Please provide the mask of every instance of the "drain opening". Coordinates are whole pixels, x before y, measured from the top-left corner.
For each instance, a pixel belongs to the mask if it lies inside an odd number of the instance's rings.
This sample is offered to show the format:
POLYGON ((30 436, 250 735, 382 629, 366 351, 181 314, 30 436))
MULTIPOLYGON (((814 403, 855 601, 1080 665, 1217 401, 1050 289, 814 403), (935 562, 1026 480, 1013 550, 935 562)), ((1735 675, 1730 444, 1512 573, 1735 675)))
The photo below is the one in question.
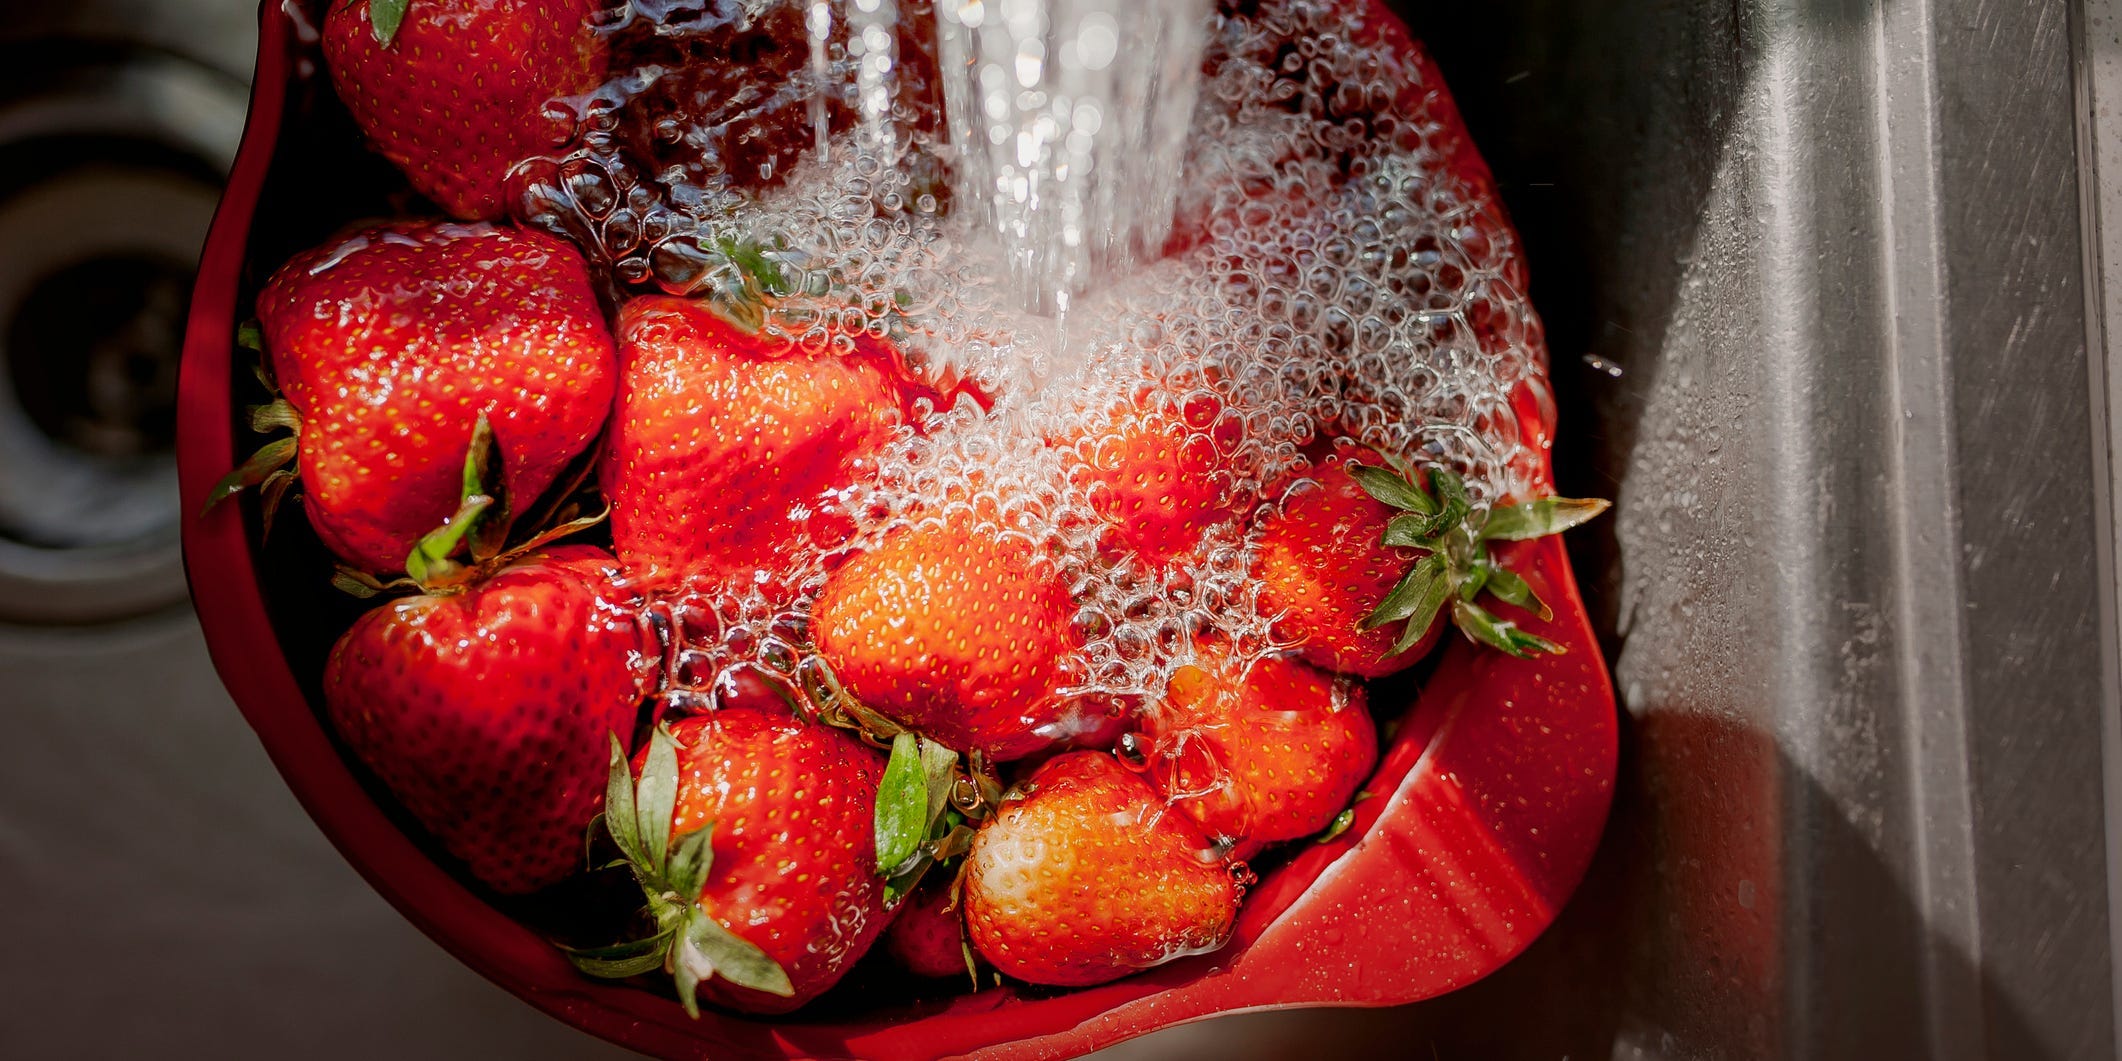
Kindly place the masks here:
POLYGON ((31 421, 51 440, 93 456, 122 459, 172 452, 175 439, 176 380, 185 312, 192 281, 191 263, 150 253, 103 254, 56 270, 33 284, 5 339, 15 393, 31 421))
POLYGON ((185 594, 177 539, 180 519, 174 456, 178 366, 196 256, 220 195, 223 161, 215 150, 243 120, 240 95, 216 106, 157 106, 171 99, 211 100, 198 76, 165 63, 129 66, 115 76, 68 79, 88 87, 64 95, 0 101, 0 456, 0 622, 96 622, 129 617, 179 602, 185 594))

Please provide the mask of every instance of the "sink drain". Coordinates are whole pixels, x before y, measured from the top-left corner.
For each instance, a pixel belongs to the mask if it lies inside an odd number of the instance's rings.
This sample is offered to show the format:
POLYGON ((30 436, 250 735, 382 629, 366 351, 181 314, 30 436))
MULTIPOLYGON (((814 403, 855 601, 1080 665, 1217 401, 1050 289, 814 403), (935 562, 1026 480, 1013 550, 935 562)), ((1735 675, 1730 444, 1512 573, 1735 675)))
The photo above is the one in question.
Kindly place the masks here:
POLYGON ((193 268, 244 118, 242 86, 223 75, 162 53, 75 63, 36 80, 37 88, 0 99, 0 456, 0 622, 77 623, 116 620, 174 604, 185 596, 178 540, 179 512, 173 449, 177 366, 193 268))

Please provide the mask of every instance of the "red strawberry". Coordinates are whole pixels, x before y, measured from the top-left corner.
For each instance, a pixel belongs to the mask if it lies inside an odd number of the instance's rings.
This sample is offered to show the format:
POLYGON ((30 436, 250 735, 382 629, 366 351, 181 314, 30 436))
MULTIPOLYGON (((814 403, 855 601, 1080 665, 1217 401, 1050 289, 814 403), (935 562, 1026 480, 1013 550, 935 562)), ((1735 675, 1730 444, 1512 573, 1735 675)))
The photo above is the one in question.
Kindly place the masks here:
POLYGON ((601 0, 353 0, 332 5, 323 26, 323 48, 337 92, 374 148, 405 172, 415 188, 460 219, 498 218, 504 211, 503 179, 517 162, 565 143, 574 125, 556 98, 585 94, 603 81, 606 49, 587 21, 601 0))
POLYGON ((612 346, 581 258, 568 244, 541 234, 483 225, 398 223, 369 228, 339 243, 297 256, 273 275, 259 297, 258 311, 276 379, 299 434, 298 462, 309 520, 323 541, 351 565, 377 574, 401 571, 414 544, 457 510, 464 457, 481 413, 491 420, 504 471, 505 500, 520 506, 533 501, 600 430, 612 395, 612 346))
POLYGON ((1181 667, 1170 680, 1165 701, 1146 716, 1147 753, 1152 770, 1177 808, 1194 819, 1209 837, 1232 842, 1234 858, 1249 859, 1267 844, 1311 835, 1327 828, 1350 801, 1377 761, 1377 738, 1363 686, 1283 656, 1257 660, 1242 676, 1230 673, 1227 652, 1219 646, 1205 646, 1197 664, 1181 667))
POLYGON ((627 595, 615 585, 617 565, 602 551, 577 545, 532 555, 480 581, 391 602, 362 616, 334 647, 325 671, 324 693, 330 719, 352 753, 370 768, 411 814, 478 878, 501 892, 524 893, 555 882, 581 867, 581 833, 604 788, 608 735, 630 736, 652 667, 627 595))
POLYGON ((1548 611, 1523 580, 1489 558, 1487 542, 1531 539, 1567 530, 1604 512, 1608 502, 1550 497, 1487 509, 1475 508, 1457 474, 1435 465, 1414 476, 1392 469, 1380 455, 1360 445, 1340 443, 1325 459, 1283 484, 1278 508, 1257 527, 1256 579, 1264 609, 1281 612, 1276 632, 1296 640, 1305 660, 1337 672, 1371 679, 1411 666, 1436 643, 1446 617, 1471 640, 1522 657, 1534 652, 1560 652, 1559 647, 1492 614, 1476 600, 1481 594, 1545 617, 1548 611))
POLYGON ((962 890, 968 936, 977 951, 1001 972, 1032 983, 1066 986, 1097 984, 1186 955, 1214 950, 1229 940, 1241 896, 1240 865, 1226 860, 1185 815, 1173 812, 1149 784, 1104 752, 1073 752, 1052 759, 1029 777, 1024 797, 1004 801, 975 837, 962 890))
POLYGON ((847 731, 801 720, 789 712, 733 707, 685 719, 660 731, 634 763, 640 785, 629 793, 627 763, 615 757, 604 820, 642 885, 658 933, 638 942, 575 955, 578 964, 593 974, 624 977, 663 967, 677 977, 681 1003, 695 1012, 695 995, 747 1012, 782 1014, 828 990, 867 950, 888 924, 883 879, 876 874, 874 815, 884 758, 847 731))
POLYGON ((1434 645, 1440 628, 1432 627, 1409 648, 1394 652, 1401 631, 1387 628, 1364 629, 1362 624, 1419 557, 1415 551, 1384 546, 1381 541, 1395 510, 1370 496, 1346 469, 1355 462, 1383 468, 1385 459, 1366 447, 1343 444, 1314 466, 1294 474, 1267 494, 1279 506, 1259 524, 1254 577, 1260 586, 1263 611, 1283 613, 1276 625, 1278 634, 1298 641, 1303 659, 1328 670, 1365 678, 1386 676, 1414 664, 1434 645))
POLYGON ((1072 705, 1055 694, 1063 682, 1065 659, 1082 647, 1073 629, 1074 605, 1058 571, 1021 538, 931 522, 890 534, 879 546, 848 561, 831 575, 812 608, 812 626, 816 647, 846 691, 863 704, 958 750, 984 749, 994 762, 1020 758, 1071 734, 1072 705))
POLYGON ((1156 570, 1195 546, 1207 528, 1231 515, 1230 477, 1222 455, 1235 441, 1236 419, 1222 417, 1223 403, 1206 391, 1165 402, 1152 392, 1112 409, 1107 422, 1064 444, 1063 459, 1071 482, 1085 492, 1092 508, 1111 528, 1112 540, 1156 570))
POLYGON ((884 940, 888 951, 900 965, 916 976, 928 978, 941 978, 967 975, 960 901, 950 884, 949 876, 938 871, 928 884, 915 890, 898 913, 884 940))
POLYGON ((895 355, 873 340, 859 340, 852 355, 806 349, 742 330, 699 302, 664 296, 635 298, 622 309, 619 328, 622 370, 613 433, 599 473, 613 507, 613 535, 618 556, 650 583, 666 583, 703 572, 718 582, 752 579, 757 571, 780 571, 796 546, 795 523, 833 505, 839 493, 873 469, 876 455, 907 415, 904 402, 911 386, 897 381, 895 355))

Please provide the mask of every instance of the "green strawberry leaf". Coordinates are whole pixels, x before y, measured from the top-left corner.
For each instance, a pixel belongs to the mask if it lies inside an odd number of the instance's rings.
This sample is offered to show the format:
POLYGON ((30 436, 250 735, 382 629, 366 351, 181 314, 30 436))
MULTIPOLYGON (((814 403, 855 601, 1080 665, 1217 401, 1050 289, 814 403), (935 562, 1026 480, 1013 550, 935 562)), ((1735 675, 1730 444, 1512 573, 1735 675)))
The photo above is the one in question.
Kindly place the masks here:
POLYGON ((608 832, 614 843, 629 862, 636 866, 645 864, 635 803, 635 785, 628 756, 618 736, 613 732, 609 737, 609 766, 604 817, 608 832))
POLYGON ((706 875, 713 862, 711 843, 713 827, 711 823, 682 836, 672 849, 665 878, 671 890, 686 901, 697 901, 706 880, 706 875))
POLYGON ((357 599, 369 599, 381 593, 384 587, 379 581, 364 573, 340 566, 335 571, 330 581, 335 588, 357 599))
POLYGON ((927 788, 928 799, 925 820, 933 824, 944 812, 956 779, 954 769, 959 757, 954 750, 935 741, 924 740, 920 742, 922 768, 927 788))
POLYGON ((585 829, 583 840, 584 863, 587 868, 592 871, 624 863, 623 859, 616 863, 608 863, 601 868, 595 863, 597 838, 607 831, 606 816, 602 810, 593 815, 585 829))
POLYGON ((268 442, 239 466, 216 483, 202 509, 202 515, 230 496, 242 490, 259 486, 296 457, 299 444, 298 437, 287 437, 268 442))
POLYGON ((1450 597, 1451 587, 1449 579, 1441 578, 1432 582, 1422 598, 1418 601, 1390 655, 1398 655, 1412 649, 1428 633, 1444 603, 1450 597))
POLYGON ((606 979, 623 979, 652 972, 663 965, 675 935, 674 931, 665 931, 654 936, 604 947, 590 948, 561 948, 574 967, 590 976, 606 979))
POLYGON ((238 326, 234 335, 234 341, 239 346, 256 353, 264 353, 264 340, 260 323, 257 319, 250 319, 238 326))
POLYGON ((1454 531, 1463 532, 1473 507, 1462 478, 1454 471, 1441 465, 1432 465, 1429 469, 1429 480, 1440 501, 1440 510, 1435 518, 1435 535, 1454 531))
POLYGON ((670 885, 668 850, 678 786, 678 766, 675 742, 666 726, 659 725, 650 735, 650 742, 634 795, 634 809, 643 865, 656 877, 670 885))
POLYGON ((1485 566, 1487 592, 1504 602, 1538 615, 1543 621, 1552 619, 1552 611, 1535 593, 1524 579, 1500 565, 1490 563, 1485 566))
POLYGON ((1606 511, 1611 503, 1602 499, 1576 499, 1549 497, 1524 503, 1492 509, 1480 533, 1481 540, 1530 540, 1562 532, 1587 522, 1606 511))
POLYGON ((876 798, 874 821, 877 873, 887 874, 914 855, 917 847, 927 833, 929 794, 920 738, 911 732, 902 732, 893 739, 892 749, 876 798))
POLYGON ((675 947, 673 969, 680 1000, 690 1016, 698 1017, 697 985, 712 976, 718 976, 728 983, 782 997, 793 997, 794 988, 785 970, 757 946, 733 933, 705 911, 696 907, 675 947))
POLYGON ((1556 643, 1517 628, 1514 623, 1498 619, 1477 605, 1461 600, 1453 600, 1453 623, 1471 640, 1500 650, 1520 659, 1530 658, 1534 653, 1564 654, 1565 649, 1556 643))
POLYGON ((1494 616, 1476 603, 1484 593, 1548 620, 1553 614, 1525 579, 1492 560, 1484 543, 1491 540, 1529 540, 1569 529, 1599 515, 1610 506, 1607 501, 1549 498, 1483 511, 1476 509, 1462 477, 1447 466, 1431 465, 1420 475, 1350 464, 1349 469, 1369 495, 1404 512, 1389 519, 1380 539, 1381 546, 1426 550, 1359 626, 1366 632, 1397 622, 1407 623, 1390 655, 1406 652, 1422 639, 1447 601, 1452 607, 1452 621, 1473 641, 1522 658, 1537 652, 1560 653, 1561 647, 1494 616), (1425 479, 1434 497, 1416 485, 1425 479))
POLYGON ((930 869, 968 853, 976 830, 964 823, 964 818, 954 811, 948 811, 938 818, 930 830, 930 838, 918 846, 915 854, 905 866, 887 878, 884 891, 886 908, 892 907, 918 886, 930 869))
POLYGON ((964 855, 969 851, 976 834, 974 827, 960 823, 953 823, 944 836, 934 842, 931 853, 936 862, 942 862, 964 855))
POLYGON ((250 406, 248 410, 250 427, 254 433, 265 434, 275 430, 283 429, 299 431, 299 418, 291 404, 284 398, 278 398, 270 403, 250 406))
POLYGON ((406 573, 416 582, 426 584, 456 570, 458 566, 450 558, 481 514, 492 502, 491 498, 481 495, 467 500, 438 528, 422 538, 408 555, 406 562, 406 573))
POLYGON ((477 421, 472 438, 467 448, 460 497, 466 503, 479 496, 491 499, 482 516, 472 528, 470 549, 473 560, 482 563, 500 554, 505 547, 511 521, 507 500, 501 453, 489 417, 482 412, 477 421))
POLYGON ((389 46, 400 28, 410 0, 370 0, 369 12, 373 35, 380 45, 389 46))
POLYGON ((1371 614, 1362 621, 1359 627, 1367 632, 1414 616, 1434 591, 1435 584, 1442 582, 1449 588, 1443 556, 1433 552, 1416 562, 1371 614))
POLYGON ((724 259, 738 272, 742 285, 755 292, 778 297, 787 295, 792 289, 781 263, 764 247, 754 242, 723 237, 716 240, 716 248, 724 259))
POLYGON ((1427 517, 1414 514, 1401 514, 1390 519, 1381 542, 1388 547, 1433 549, 1434 538, 1438 530, 1434 516, 1427 517))
POLYGON ((1443 508, 1449 508, 1455 505, 1463 512, 1471 511, 1471 501, 1465 487, 1463 478, 1450 468, 1442 465, 1431 465, 1429 471, 1429 481, 1443 508))
POLYGON ((1407 478, 1391 470, 1350 462, 1345 469, 1371 497, 1391 507, 1420 515, 1433 515, 1440 511, 1440 504, 1407 478))
POLYGON ((887 910, 894 907, 916 888, 934 863, 932 858, 923 855, 915 859, 911 867, 895 875, 886 878, 883 891, 883 903, 887 910))
POLYGON ((261 537, 270 538, 277 513, 284 501, 286 493, 299 479, 293 469, 281 468, 270 474, 260 487, 261 537))
POLYGON ((1469 602, 1473 602, 1487 586, 1493 565, 1477 561, 1462 568, 1457 589, 1459 599, 1469 602))
POLYGON ((1342 835, 1352 826, 1355 816, 1353 808, 1342 810, 1323 833, 1317 838, 1316 842, 1322 844, 1328 843, 1342 835))
POLYGON ((406 574, 423 586, 442 583, 461 576, 463 568, 451 558, 470 535, 475 561, 489 559, 497 552, 502 538, 506 536, 508 519, 499 484, 499 458, 490 419, 482 412, 476 423, 467 451, 461 479, 460 507, 437 528, 420 539, 406 559, 406 574), (483 521, 491 529, 479 530, 483 521))

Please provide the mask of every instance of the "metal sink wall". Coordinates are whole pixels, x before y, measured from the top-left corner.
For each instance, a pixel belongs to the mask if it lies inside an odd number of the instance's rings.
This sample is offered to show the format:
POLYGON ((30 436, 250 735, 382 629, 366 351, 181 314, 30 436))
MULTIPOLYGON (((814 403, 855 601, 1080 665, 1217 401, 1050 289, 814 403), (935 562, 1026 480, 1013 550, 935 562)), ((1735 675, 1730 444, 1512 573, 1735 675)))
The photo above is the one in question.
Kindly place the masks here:
POLYGON ((1577 552, 1595 594, 1630 723, 1628 778, 1601 862, 1565 924, 1526 962, 1432 1016, 1444 1042, 1492 1042, 1499 1013, 1558 1048, 1513 1045, 1513 1056, 1826 1057, 2092 1057, 2116 1052, 2103 765, 2114 719, 2103 364, 2090 362, 2073 4, 1966 0, 1709 4, 1639 0, 1532 0, 1421 17, 1525 228, 1567 405, 1561 485, 1616 498, 1618 516, 1577 552))

